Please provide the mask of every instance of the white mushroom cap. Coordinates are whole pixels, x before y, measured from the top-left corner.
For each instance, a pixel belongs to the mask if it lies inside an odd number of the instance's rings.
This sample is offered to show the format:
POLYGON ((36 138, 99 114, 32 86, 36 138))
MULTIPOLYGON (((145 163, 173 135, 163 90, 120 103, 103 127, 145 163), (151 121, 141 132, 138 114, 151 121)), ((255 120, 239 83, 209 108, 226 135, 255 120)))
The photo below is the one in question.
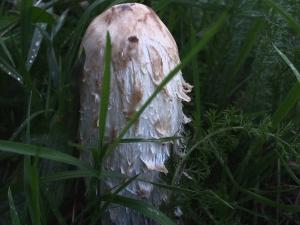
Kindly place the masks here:
MULTIPOLYGON (((103 57, 106 39, 106 33, 109 32, 111 38, 112 48, 111 77, 111 89, 105 138, 109 141, 116 137, 127 122, 129 117, 145 102, 164 78, 180 61, 176 44, 172 36, 166 27, 152 9, 144 5, 135 3, 117 5, 107 10, 93 20, 86 32, 82 42, 86 57, 84 68, 84 75, 81 89, 81 110, 80 137, 83 145, 93 145, 97 144, 98 131, 97 127, 99 102, 102 98, 98 94, 101 88, 103 65, 103 57)), ((182 130, 182 124, 189 121, 182 112, 182 101, 190 101, 190 97, 186 93, 191 91, 191 86, 185 82, 179 72, 165 87, 163 91, 159 93, 149 106, 142 114, 139 119, 128 131, 124 138, 157 138, 168 137, 180 134, 182 130)), ((148 142, 146 143, 120 144, 106 162, 104 167, 108 170, 117 171, 130 176, 141 174, 140 177, 151 181, 159 181, 159 172, 168 173, 164 164, 169 156, 170 143, 160 143, 148 142)), ((126 188, 123 194, 129 196, 137 198, 146 198, 155 205, 159 205, 162 200, 166 198, 166 194, 149 184, 141 182, 134 182, 126 188)), ((132 224, 125 219, 123 214, 119 219, 114 210, 110 209, 111 220, 117 224, 132 224)), ((105 183, 110 187, 115 186, 118 182, 110 178, 105 183)), ((135 224, 142 224, 136 221, 135 224)), ((132 220, 128 216, 127 220, 132 220)))

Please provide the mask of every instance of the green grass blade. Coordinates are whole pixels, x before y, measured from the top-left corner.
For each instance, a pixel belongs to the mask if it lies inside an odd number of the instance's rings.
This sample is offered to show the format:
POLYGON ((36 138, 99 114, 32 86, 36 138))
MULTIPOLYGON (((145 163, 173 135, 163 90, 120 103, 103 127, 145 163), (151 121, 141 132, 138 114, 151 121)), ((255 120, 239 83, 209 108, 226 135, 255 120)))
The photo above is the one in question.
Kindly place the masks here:
POLYGON ((293 64, 286 56, 284 53, 282 53, 274 44, 274 47, 276 51, 282 58, 286 63, 292 71, 296 77, 298 81, 299 82, 295 83, 283 101, 279 106, 273 115, 273 124, 275 127, 278 126, 288 113, 295 105, 299 100, 300 98, 300 74, 299 72, 293 64))
POLYGON ((225 206, 231 209, 235 209, 233 208, 235 207, 228 202, 215 193, 214 191, 210 190, 209 193, 218 201, 225 206))
MULTIPOLYGON (((284 98, 283 102, 279 105, 277 109, 273 115, 273 124, 275 127, 278 126, 289 112, 296 104, 300 99, 300 82, 296 82, 290 90, 286 97, 284 98)), ((295 75, 297 76, 296 73, 295 75)))
POLYGON ((39 225, 41 225, 41 216, 40 197, 39 180, 38 173, 36 165, 32 165, 31 162, 30 158, 28 157, 29 158, 25 158, 25 165, 24 169, 26 170, 25 173, 25 178, 24 176, 25 181, 26 189, 25 187, 27 197, 27 201, 29 209, 30 209, 30 213, 32 221, 32 224, 39 225))
POLYGON ((3 51, 9 60, 11 65, 13 65, 13 67, 16 67, 15 63, 11 54, 6 45, 4 40, 2 40, 4 39, 0 37, 0 44, 3 50, 3 51))
POLYGON ((260 194, 253 191, 251 191, 240 186, 236 181, 228 166, 226 165, 225 164, 224 160, 220 157, 217 151, 215 151, 217 150, 213 151, 215 156, 218 160, 223 168, 230 181, 232 182, 233 188, 235 188, 239 190, 237 191, 244 193, 250 198, 262 204, 275 208, 281 209, 287 211, 291 213, 299 213, 300 211, 300 206, 294 205, 289 205, 278 203, 260 194))
POLYGON ((298 81, 299 83, 300 81, 300 74, 294 65, 283 52, 278 49, 274 44, 273 46, 276 51, 285 62, 290 68, 296 77, 298 81))
POLYGON ((17 20, 18 20, 17 16, 13 15, 8 15, 0 14, 1 15, 0 24, 0 37, 4 35, 7 32, 2 33, 3 30, 7 29, 7 28, 15 25, 17 20))
POLYGON ((52 193, 50 192, 44 191, 42 194, 43 197, 47 199, 47 201, 48 205, 51 211, 55 217, 58 223, 58 225, 67 225, 67 224, 64 217, 60 211, 58 206, 57 205, 56 201, 55 203, 55 198, 54 194, 56 193, 52 193))
POLYGON ((101 208, 100 208, 99 212, 93 214, 95 215, 91 220, 90 225, 95 225, 96 223, 103 214, 115 197, 119 195, 116 195, 121 192, 124 189, 139 176, 139 174, 124 180, 126 181, 117 186, 115 191, 113 191, 113 193, 106 196, 111 196, 107 198, 105 202, 101 208))
POLYGON ((252 27, 250 28, 249 32, 246 36, 243 47, 241 49, 238 55, 237 56, 236 61, 231 69, 230 68, 228 73, 227 71, 227 85, 225 90, 225 94, 228 99, 230 92, 230 90, 234 87, 234 83, 236 75, 237 75, 241 68, 244 64, 252 49, 256 43, 256 40, 258 36, 262 30, 264 26, 264 20, 261 18, 257 18, 253 23, 252 27))
POLYGON ((31 116, 31 112, 32 96, 32 89, 30 92, 28 104, 27 111, 27 117, 28 123, 26 125, 26 143, 28 143, 28 145, 31 141, 31 122, 30 118, 31 116))
POLYGON ((51 174, 41 178, 41 182, 45 182, 46 183, 51 182, 64 180, 69 179, 81 178, 96 177, 100 179, 106 176, 103 174, 100 175, 98 171, 96 170, 88 169, 82 170, 75 170, 59 172, 54 174, 51 174))
POLYGON ((277 202, 273 201, 272 200, 261 195, 252 191, 247 190, 243 189, 242 191, 248 195, 250 197, 258 202, 263 204, 266 205, 271 206, 269 207, 278 208, 287 211, 291 213, 300 213, 300 206, 296 205, 292 205, 278 204, 277 202))
POLYGON ((282 8, 282 6, 281 6, 273 1, 274 0, 265 0, 266 3, 275 10, 285 19, 288 24, 294 31, 300 35, 300 25, 282 8))
POLYGON ((89 166, 87 163, 67 154, 51 149, 38 146, 20 143, 3 140, 0 140, 0 151, 19 154, 27 156, 37 156, 37 157, 56 161, 76 166, 80 168, 89 168, 89 166))
POLYGON ((21 0, 20 2, 19 0, 20 8, 20 13, 21 11, 20 20, 21 30, 22 54, 23 59, 25 60, 27 56, 30 41, 30 37, 32 28, 31 21, 31 8, 33 5, 33 1, 31 0, 21 0))
POLYGON ((21 225, 17 210, 15 206, 13 198, 10 187, 9 186, 8 193, 8 198, 10 209, 10 213, 12 225, 21 225))
POLYGON ((5 59, 0 56, 0 70, 1 70, 21 84, 23 84, 23 78, 16 69, 9 64, 5 59))
MULTIPOLYGON (((200 74, 197 57, 196 57, 192 60, 191 65, 192 63, 193 82, 195 95, 195 121, 196 135, 197 137, 200 133, 201 127, 201 99, 200 78, 200 74)), ((196 32, 193 26, 191 26, 191 49, 196 43, 196 32)))
POLYGON ((106 42, 104 56, 104 66, 102 82, 102 87, 100 95, 101 96, 101 100, 99 106, 99 130, 98 128, 99 135, 98 146, 98 150, 103 149, 103 144, 106 127, 106 121, 109 103, 110 87, 110 76, 111 56, 111 42, 109 33, 107 31, 106 38, 106 42))
POLYGON ((53 25, 55 23, 55 19, 54 19, 53 15, 52 15, 46 11, 46 10, 39 7, 32 6, 31 9, 31 21, 34 23, 47 23, 49 25, 53 25))
POLYGON ((111 144, 108 149, 107 153, 111 152, 118 144, 123 137, 130 128, 137 120, 147 107, 157 95, 170 80, 185 66, 196 56, 199 51, 203 49, 212 38, 219 30, 220 29, 222 24, 226 21, 227 17, 227 12, 224 12, 216 21, 207 31, 204 35, 202 39, 199 41, 197 43, 194 47, 189 53, 182 61, 182 62, 175 67, 163 80, 157 87, 155 91, 152 94, 140 108, 137 112, 135 112, 123 129, 121 131, 118 136, 111 144))
POLYGON ((55 25, 52 30, 52 37, 54 38, 59 32, 63 26, 66 20, 69 10, 68 9, 66 10, 61 14, 57 20, 57 21, 55 25))
MULTIPOLYGON (((137 211, 156 222, 163 225, 175 225, 175 223, 169 219, 166 215, 161 212, 154 207, 150 205, 143 201, 129 198, 122 196, 117 195, 112 199, 112 203, 118 204, 135 210, 137 211)), ((107 195, 103 197, 103 201, 107 201, 111 200, 111 195, 107 195)))
POLYGON ((123 143, 135 143, 140 142, 144 143, 149 142, 160 143, 164 143, 177 140, 181 139, 184 137, 176 136, 174 136, 172 137, 153 138, 133 138, 121 139, 120 141, 121 145, 123 143))
POLYGON ((223 160, 219 157, 217 152, 214 152, 214 154, 220 163, 224 170, 227 175, 232 183, 233 187, 239 190, 239 192, 241 192, 245 194, 250 198, 261 204, 269 206, 275 208, 281 209, 287 211, 291 213, 296 213, 300 212, 300 206, 289 205, 278 203, 260 194, 241 187, 235 180, 233 175, 228 167, 229 166, 226 166, 223 160))
POLYGON ((33 64, 36 59, 39 52, 40 47, 42 42, 43 37, 40 31, 40 29, 46 29, 46 25, 44 24, 37 24, 38 27, 35 28, 33 34, 30 46, 27 57, 26 63, 26 67, 28 71, 30 70, 33 64))
POLYGON ((206 136, 199 141, 194 144, 185 154, 182 158, 180 162, 178 163, 173 176, 172 181, 172 185, 175 185, 176 182, 180 172, 184 164, 188 158, 197 148, 199 146, 203 143, 207 141, 211 138, 222 133, 230 131, 234 131, 246 129, 243 127, 241 127, 237 126, 239 127, 234 127, 222 128, 206 135, 206 136))
POLYGON ((31 121, 37 117, 46 113, 50 112, 54 112, 54 110, 50 109, 48 110, 40 110, 36 112, 31 114, 30 117, 25 119, 20 125, 17 129, 12 135, 9 140, 12 141, 16 139, 16 138, 22 131, 27 125, 29 122, 30 121, 31 121))
POLYGON ((276 150, 276 152, 279 158, 287 172, 297 185, 300 186, 300 180, 290 167, 282 155, 276 150))
MULTIPOLYGON (((130 179, 131 177, 120 173, 108 171, 102 171, 101 174, 98 170, 90 169, 83 169, 81 170, 77 170, 65 171, 59 172, 45 176, 41 178, 41 182, 46 183, 64 180, 69 179, 85 178, 92 177, 98 178, 100 180, 107 177, 109 178, 124 179, 130 179)), ((189 189, 183 188, 173 185, 168 185, 168 184, 152 182, 144 179, 138 178, 136 180, 151 184, 164 189, 173 191, 178 192, 183 192, 195 194, 195 191, 189 189)))

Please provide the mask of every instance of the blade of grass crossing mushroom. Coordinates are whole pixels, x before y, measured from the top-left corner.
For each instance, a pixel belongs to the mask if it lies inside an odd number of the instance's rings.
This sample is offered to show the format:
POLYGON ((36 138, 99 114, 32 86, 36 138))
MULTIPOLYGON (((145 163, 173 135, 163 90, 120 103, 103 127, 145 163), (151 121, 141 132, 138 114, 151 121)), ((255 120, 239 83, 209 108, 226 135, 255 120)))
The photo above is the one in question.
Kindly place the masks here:
MULTIPOLYGON (((101 176, 99 172, 99 171, 91 169, 83 169, 81 170, 75 170, 58 172, 53 174, 51 174, 41 178, 40 180, 42 183, 46 183, 64 180, 69 179, 85 178, 90 177, 95 177, 100 180, 107 177, 111 178, 124 179, 130 179, 131 177, 120 173, 107 171, 102 171, 101 176)), ((173 185, 169 185, 161 183, 152 182, 144 179, 137 178, 136 180, 141 181, 147 183, 149 183, 167 190, 171 190, 176 192, 197 193, 194 191, 189 189, 181 188, 177 186, 173 185)))
MULTIPOLYGON (((154 207, 150 205, 143 201, 125 197, 124 196, 116 195, 112 200, 113 203, 121 205, 135 210, 139 212, 158 223, 164 225, 175 225, 175 223, 169 219, 166 215, 161 212, 154 207)), ((109 195, 105 195, 107 196, 103 196, 103 201, 107 201, 111 200, 109 195)))
MULTIPOLYGON (((69 179, 83 178, 86 177, 95 177, 101 180, 102 179, 107 177, 119 179, 130 179, 131 177, 120 173, 107 171, 102 171, 101 176, 99 172, 100 171, 89 169, 91 170, 85 169, 81 170, 78 170, 64 171, 52 174, 46 176, 41 178, 40 181, 43 183, 47 183, 52 182, 69 179)), ((195 193, 195 191, 189 189, 181 188, 177 186, 160 183, 153 182, 143 179, 137 178, 136 180, 152 184, 159 187, 163 188, 167 190, 171 190, 176 192, 180 192, 195 193)))
POLYGON ((221 15, 214 24, 211 25, 211 26, 206 32, 201 40, 196 43, 196 44, 186 56, 182 61, 182 62, 175 67, 160 83, 152 94, 146 101, 139 109, 137 112, 135 112, 128 122, 121 131, 116 139, 109 145, 107 150, 106 153, 108 153, 112 151, 120 142, 126 133, 148 106, 156 96, 173 77, 185 66, 196 56, 199 51, 203 49, 212 38, 219 30, 220 29, 222 24, 226 21, 228 15, 227 12, 225 12, 221 14, 221 15))
POLYGON ((111 203, 113 201, 114 197, 124 189, 131 183, 139 176, 139 174, 129 178, 119 185, 114 192, 106 196, 110 196, 111 197, 107 197, 107 199, 100 209, 99 212, 94 213, 94 217, 92 219, 90 223, 90 225, 95 225, 96 223, 101 217, 105 211, 111 203))
POLYGON ((97 170, 89 169, 81 169, 79 170, 74 170, 58 172, 54 174, 51 174, 41 178, 41 182, 47 183, 50 182, 59 181, 69 179, 83 178, 94 177, 101 179, 104 177, 112 177, 112 175, 110 174, 106 175, 105 173, 100 174, 97 170))
POLYGON ((104 137, 106 126, 106 121, 109 103, 110 85, 110 79, 111 49, 111 42, 109 33, 107 31, 106 38, 106 42, 104 56, 104 67, 102 83, 102 87, 100 95, 101 96, 101 100, 99 106, 99 114, 98 119, 99 117, 98 126, 99 126, 98 133, 99 131, 98 149, 100 152, 101 148, 104 152, 103 145, 104 137))
POLYGON ((8 189, 8 198, 10 209, 10 213, 11 221, 12 225, 21 225, 18 213, 16 208, 15 205, 11 191, 10 186, 8 189))

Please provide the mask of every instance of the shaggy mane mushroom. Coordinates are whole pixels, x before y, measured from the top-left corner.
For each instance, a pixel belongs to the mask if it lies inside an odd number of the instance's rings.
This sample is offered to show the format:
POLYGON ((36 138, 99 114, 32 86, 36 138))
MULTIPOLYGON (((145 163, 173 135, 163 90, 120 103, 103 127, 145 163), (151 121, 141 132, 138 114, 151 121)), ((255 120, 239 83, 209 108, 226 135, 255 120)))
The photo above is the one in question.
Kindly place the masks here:
MULTIPOLYGON (((176 44, 172 36, 166 27, 153 10, 144 5, 135 3, 115 5, 104 12, 93 20, 85 33, 82 43, 86 57, 84 67, 84 73, 81 85, 81 94, 80 139, 82 144, 88 146, 97 144, 98 132, 97 124, 99 103, 101 99, 100 93, 102 81, 104 51, 106 40, 106 32, 110 34, 112 47, 111 74, 111 84, 108 113, 106 125, 105 138, 108 142, 114 139, 130 118, 149 97, 164 78, 180 61, 176 44)), ((180 72, 164 87, 142 114, 137 121, 126 133, 125 138, 158 138, 169 137, 180 134, 183 128, 183 124, 190 121, 182 112, 182 101, 190 101, 190 97, 186 93, 191 91, 191 86, 184 81, 180 72)), ((168 173, 165 162, 168 158, 171 143, 164 143, 148 142, 146 143, 134 143, 120 144, 107 159, 104 166, 105 170, 114 171, 131 176, 139 174, 141 178, 158 183, 160 173, 168 173)), ((134 181, 120 194, 137 199, 144 199, 155 206, 159 206, 167 197, 166 193, 150 184, 139 181, 134 181)), ((152 222, 132 210, 116 206, 108 208, 109 216, 103 219, 103 224, 127 225, 132 224, 154 224, 152 222)), ((118 184, 118 180, 110 178, 105 180, 105 187, 111 188, 118 184)))

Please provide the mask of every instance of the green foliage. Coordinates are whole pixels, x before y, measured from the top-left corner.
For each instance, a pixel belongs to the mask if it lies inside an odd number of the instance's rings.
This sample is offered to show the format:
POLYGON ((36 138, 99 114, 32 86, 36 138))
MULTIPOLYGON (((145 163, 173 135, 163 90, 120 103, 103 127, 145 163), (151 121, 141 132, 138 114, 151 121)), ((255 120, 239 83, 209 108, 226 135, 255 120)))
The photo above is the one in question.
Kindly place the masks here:
POLYGON ((78 91, 77 82, 81 73, 80 42, 87 25, 95 15, 99 14, 112 4, 120 3, 125 1, 91 0, 87 6, 83 6, 82 1, 58 0, 45 1, 23 0, 16 1, 2 0, 0 7, 0 224, 96 224, 110 203, 132 208, 161 224, 174 224, 173 220, 185 224, 300 224, 299 190, 300 180, 300 109, 299 105, 300 91, 299 75, 300 61, 300 20, 299 16, 300 4, 299 0, 228 0, 220 1, 196 0, 192 1, 170 0, 137 1, 153 7, 174 35, 183 61, 166 78, 149 99, 131 119, 116 139, 107 146, 103 144, 103 140, 108 102, 110 71, 110 41, 106 46, 104 86, 101 95, 107 101, 101 101, 99 135, 99 144, 94 150, 95 166, 79 159, 80 152, 88 149, 77 144, 78 106, 78 91), (109 172, 101 170, 101 162, 120 142, 171 141, 182 137, 168 137, 162 140, 122 139, 126 132, 138 118, 156 95, 180 69, 187 80, 194 85, 193 101, 185 106, 185 111, 193 120, 187 127, 180 154, 173 154, 168 163, 170 173, 163 178, 164 182, 155 185, 170 191, 172 199, 159 211, 143 202, 118 195, 126 186, 140 177, 127 177, 116 172, 109 172), (113 177, 120 180, 120 185, 102 195, 98 195, 100 180, 106 177, 113 177))

